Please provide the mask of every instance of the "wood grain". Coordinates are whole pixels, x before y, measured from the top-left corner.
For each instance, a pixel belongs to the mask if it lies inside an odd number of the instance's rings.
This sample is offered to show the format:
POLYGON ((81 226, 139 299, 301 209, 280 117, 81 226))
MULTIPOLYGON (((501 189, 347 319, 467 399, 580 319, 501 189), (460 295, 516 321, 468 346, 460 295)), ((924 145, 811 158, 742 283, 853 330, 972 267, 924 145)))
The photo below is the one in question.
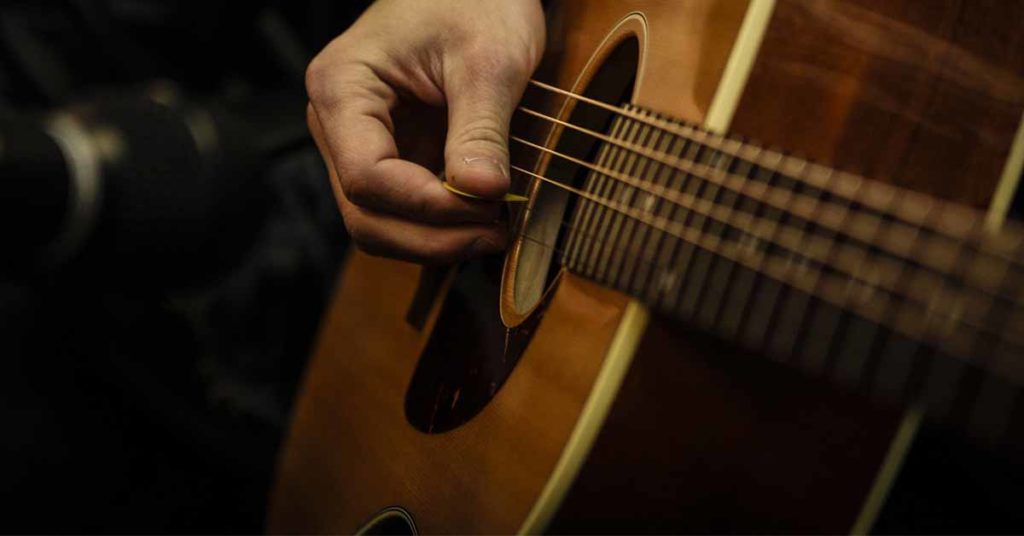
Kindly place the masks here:
POLYGON ((989 203, 1024 106, 1024 3, 1012 1, 937 0, 929 1, 855 0, 779 0, 731 130, 835 167, 984 209, 989 203))

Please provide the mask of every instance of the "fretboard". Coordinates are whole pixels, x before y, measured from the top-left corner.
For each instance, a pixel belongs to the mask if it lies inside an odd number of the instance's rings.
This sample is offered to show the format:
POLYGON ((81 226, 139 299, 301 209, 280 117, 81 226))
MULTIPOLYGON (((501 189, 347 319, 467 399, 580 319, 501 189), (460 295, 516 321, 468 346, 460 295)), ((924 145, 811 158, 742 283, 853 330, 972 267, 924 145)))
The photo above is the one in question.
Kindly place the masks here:
POLYGON ((1019 386, 1024 385, 1024 320, 1021 251, 1023 234, 1017 229, 987 230, 980 212, 886 184, 813 164, 739 139, 719 136, 636 108, 627 108, 627 113, 615 119, 593 159, 583 189, 589 194, 576 205, 562 259, 569 270, 630 294, 656 310, 813 373, 887 399, 925 402, 931 416, 959 422, 984 439, 997 441, 1024 422, 1019 386))

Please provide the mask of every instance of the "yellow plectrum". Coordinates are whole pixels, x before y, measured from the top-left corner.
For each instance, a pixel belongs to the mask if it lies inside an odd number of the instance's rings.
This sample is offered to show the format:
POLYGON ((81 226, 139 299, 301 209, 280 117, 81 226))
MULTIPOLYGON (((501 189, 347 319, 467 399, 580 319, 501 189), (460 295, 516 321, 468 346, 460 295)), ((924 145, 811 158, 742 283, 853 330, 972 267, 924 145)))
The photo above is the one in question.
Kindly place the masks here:
MULTIPOLYGON (((465 192, 458 189, 445 180, 441 183, 445 189, 457 195, 473 199, 484 200, 492 200, 465 192)), ((501 199, 502 201, 509 202, 523 202, 528 201, 528 198, 524 196, 515 194, 507 193, 501 199)))

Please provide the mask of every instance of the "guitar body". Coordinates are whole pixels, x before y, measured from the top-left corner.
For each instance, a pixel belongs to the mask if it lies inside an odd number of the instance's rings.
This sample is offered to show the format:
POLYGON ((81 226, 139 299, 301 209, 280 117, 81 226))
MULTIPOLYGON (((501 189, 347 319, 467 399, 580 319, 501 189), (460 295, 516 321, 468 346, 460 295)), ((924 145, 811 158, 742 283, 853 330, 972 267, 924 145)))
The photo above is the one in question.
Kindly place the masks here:
MULTIPOLYGON (((385 522, 407 514, 420 532, 499 533, 548 530, 555 532, 835 532, 868 529, 904 451, 913 426, 898 407, 876 404, 778 362, 745 353, 720 340, 650 312, 626 295, 564 270, 547 286, 539 306, 519 315, 509 303, 509 268, 502 272, 499 258, 444 272, 352 252, 325 318, 280 461, 269 521, 270 532, 340 532, 396 530, 385 522), (501 322, 516 329, 506 337, 501 322)), ((551 8, 549 57, 537 78, 580 93, 619 41, 635 38, 639 55, 630 102, 672 117, 738 132, 874 178, 919 177, 904 186, 982 208, 990 205, 1021 114, 1021 14, 1010 15, 1001 4, 970 10, 972 3, 810 2, 780 0, 757 19, 740 0, 593 0, 558 2, 551 8), (986 42, 980 29, 1014 39, 1015 46, 986 42), (973 27, 954 24, 959 11, 971 11, 973 27), (981 131, 964 142, 964 129, 981 131), (964 83, 959 76, 988 74, 964 83)), ((548 103, 543 111, 559 116, 558 103, 548 103)))

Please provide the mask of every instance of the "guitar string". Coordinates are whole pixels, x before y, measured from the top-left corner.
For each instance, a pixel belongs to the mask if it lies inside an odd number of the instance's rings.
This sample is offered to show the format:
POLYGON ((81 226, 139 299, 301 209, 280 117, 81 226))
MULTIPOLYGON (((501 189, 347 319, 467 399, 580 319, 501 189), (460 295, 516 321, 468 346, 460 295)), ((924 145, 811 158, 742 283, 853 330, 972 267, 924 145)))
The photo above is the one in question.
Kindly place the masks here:
MULTIPOLYGON (((875 322, 884 322, 887 318, 884 307, 880 310, 871 306, 870 300, 851 299, 849 281, 799 263, 792 262, 792 258, 786 259, 761 253, 729 242, 695 227, 687 227, 676 222, 667 222, 682 227, 686 234, 679 233, 656 222, 662 218, 649 220, 644 216, 635 214, 636 210, 605 199, 512 164, 512 170, 557 187, 670 235, 769 277, 843 309, 851 310, 875 322)), ((906 335, 916 338, 931 337, 941 339, 954 335, 951 324, 963 324, 973 331, 972 343, 978 334, 985 333, 1000 340, 1006 345, 1021 346, 1017 341, 1008 339, 992 327, 970 316, 920 304, 903 300, 903 306, 912 305, 924 311, 923 324, 908 325, 907 320, 922 320, 918 311, 911 315, 896 315, 903 322, 897 321, 891 326, 906 335), (946 317, 945 321, 936 322, 937 317, 946 317)))
MULTIPOLYGON (((830 201, 808 196, 740 176, 720 168, 694 162, 655 151, 546 115, 521 106, 521 112, 573 130, 628 151, 728 190, 738 195, 787 213, 870 247, 876 247, 906 262, 911 259, 900 241, 878 239, 894 233, 895 226, 908 224, 886 223, 880 218, 850 222, 848 207, 830 201), (672 161, 658 158, 659 153, 669 157, 672 161), (882 231, 883 225, 889 225, 888 233, 882 231), (823 217, 830 212, 841 216, 823 217)), ((970 242, 981 254, 991 256, 1024 269, 1024 265, 1014 256, 982 247, 991 236, 983 234, 980 240, 970 242)), ((634 178, 632 186, 677 203, 685 194, 654 185, 648 185, 634 178)), ((629 184, 631 179, 606 168, 598 169, 592 163, 577 163, 614 179, 629 184)), ((510 140, 529 145, 533 148, 557 156, 553 150, 513 135, 510 140)), ((951 278, 955 275, 933 262, 927 267, 945 277, 951 278)), ((908 192, 893 187, 890 203, 894 203, 908 192)), ((926 265, 931 261, 926 257, 913 259, 915 263, 926 265)), ((963 247, 968 243, 968 239, 958 239, 946 236, 963 247)), ((994 296, 1002 289, 984 289, 994 296)), ((974 219, 973 224, 980 229, 981 219, 974 219)), ((867 180, 860 179, 859 185, 869 184, 867 180)), ((719 206, 712 203, 712 207, 721 210, 719 206)))
MULTIPOLYGON (((689 194, 668 191, 664 186, 648 184, 638 179, 541 146, 517 136, 512 136, 511 140, 567 160, 639 189, 668 200, 764 242, 812 260, 873 288, 883 289, 893 295, 911 296, 923 309, 934 308, 931 303, 936 297, 934 281, 923 284, 900 285, 908 275, 918 278, 933 275, 902 258, 904 266, 882 268, 879 262, 868 259, 869 250, 822 237, 771 219, 736 210, 689 194), (761 223, 772 223, 772 228, 766 229, 761 223), (867 273, 875 275, 870 282, 866 277, 867 273), (744 222, 736 222, 737 217, 746 218, 744 222), (902 287, 905 292, 897 292, 898 287, 902 287), (888 277, 881 277, 885 272, 889 272, 888 277)), ((996 289, 966 286, 967 290, 999 297, 996 289)), ((948 276, 932 267, 935 272, 948 276)))
MULTIPOLYGON (((805 257, 834 269, 838 265, 843 266, 842 271, 850 276, 874 287, 882 287, 892 294, 901 286, 915 293, 915 297, 924 304, 934 297, 928 285, 900 285, 901 278, 906 278, 908 274, 916 278, 932 275, 912 264, 883 268, 880 262, 869 259, 870 251, 866 248, 839 242, 769 218, 740 210, 689 194, 670 190, 664 186, 656 185, 602 166, 595 165, 585 161, 542 146, 513 135, 510 139, 533 149, 558 157, 672 202, 679 206, 725 225, 757 240, 805 257), (873 280, 869 282, 865 274, 875 274, 873 280), (887 270, 891 273, 886 278, 879 275, 887 270)), ((983 288, 979 291, 992 297, 999 297, 996 290, 983 288)), ((970 287, 974 292, 980 289, 970 287)))
MULTIPOLYGON (((605 110, 670 133, 705 148, 710 148, 770 171, 781 174, 831 193, 837 197, 849 202, 860 201, 841 191, 832 191, 824 185, 811 183, 797 174, 789 175, 776 164, 771 164, 761 159, 744 158, 737 149, 727 149, 724 145, 710 143, 696 139, 693 133, 700 134, 703 138, 718 137, 721 142, 732 141, 738 145, 752 148, 759 152, 772 152, 777 155, 780 161, 785 156, 780 152, 769 151, 705 131, 690 125, 678 125, 664 119, 652 117, 647 113, 613 105, 534 80, 530 80, 531 85, 605 110)), ((693 169, 678 167, 692 163, 660 151, 653 151, 648 148, 617 139, 604 139, 605 142, 613 144, 644 157, 689 173, 693 169)), ((594 131, 582 130, 576 125, 519 105, 517 110, 544 120, 585 133, 600 139, 603 135, 594 131)), ((874 198, 868 198, 864 204, 884 213, 889 208, 872 202, 874 198)))
MULTIPOLYGON (((757 146, 706 131, 694 126, 675 123, 662 117, 653 117, 648 113, 614 105, 531 79, 530 85, 613 113, 639 122, 751 164, 798 181, 851 203, 856 202, 912 226, 924 228, 951 239, 964 239, 979 235, 983 238, 991 238, 989 233, 983 231, 980 225, 966 226, 949 225, 949 217, 943 219, 939 215, 950 216, 949 212, 958 212, 960 218, 977 221, 981 219, 975 210, 876 181, 838 171, 801 160, 797 164, 799 173, 786 173, 779 164, 787 157, 777 151, 763 150, 757 146), (896 193, 902 194, 901 203, 914 203, 929 207, 924 210, 906 211, 906 205, 900 205, 902 212, 894 210, 892 198, 896 193), (824 175, 813 181, 814 175, 806 172, 807 168, 821 169, 824 175), (830 180, 836 172, 846 176, 848 184, 830 180), (744 157, 741 153, 744 148, 752 149, 757 158, 744 157), (765 155, 774 155, 778 161, 774 164, 767 161, 765 155), (726 147, 727 143, 736 144, 735 148, 726 147), (696 135, 703 137, 705 141, 698 140, 696 135)), ((689 163, 671 155, 618 140, 605 140, 626 150, 685 172, 690 172, 677 166, 689 163)), ((994 243, 992 250, 984 252, 1012 262, 1019 262, 1015 254, 1021 246, 1021 240, 1015 240, 1012 244, 994 243)), ((518 110, 572 129, 577 126, 519 105, 518 110)), ((1013 227, 1017 227, 1016 223, 1008 222, 1013 227)), ((1019 238, 1023 233, 1014 233, 1019 238)), ((817 203, 817 198, 809 198, 817 203)), ((801 195, 795 191, 790 194, 801 195)))
MULTIPOLYGON (((635 178, 584 162, 584 166, 604 175, 648 192, 657 197, 666 198, 709 217, 774 245, 819 262, 831 269, 849 274, 851 278, 871 288, 886 287, 894 296, 901 293, 891 292, 898 286, 910 290, 921 307, 930 314, 943 305, 937 296, 944 298, 956 309, 962 308, 966 297, 964 291, 987 295, 980 308, 987 311, 997 299, 1003 299, 1011 308, 1020 308, 1019 292, 1008 298, 1006 280, 1010 273, 1010 267, 1006 266, 1001 277, 977 269, 980 258, 976 254, 970 267, 963 267, 960 274, 951 273, 928 261, 928 256, 915 257, 911 263, 900 249, 888 242, 880 242, 890 247, 882 247, 903 263, 894 267, 890 264, 886 269, 879 269, 876 262, 870 262, 867 257, 872 251, 863 247, 859 248, 850 243, 837 243, 834 237, 828 238, 768 219, 719 205, 712 201, 678 193, 663 197, 664 187, 648 185, 635 178), (738 224, 728 216, 738 214, 753 223, 767 222, 773 225, 773 229, 781 227, 781 233, 771 232, 772 238, 766 238, 763 233, 749 231, 761 228, 755 225, 738 224), (833 258, 845 259, 848 267, 838 270, 833 258), (775 237, 782 237, 786 245, 782 245, 775 237), (908 272, 914 279, 907 285, 908 272), (709 208, 701 212, 698 203, 709 208), (870 275, 874 281, 866 281, 865 275, 870 275), (962 285, 958 280, 974 284, 962 285), (881 277, 888 270, 888 279, 881 277), (807 245, 808 235, 813 243, 807 245), (807 251, 817 252, 808 256, 807 251), (919 278, 931 278, 922 282, 919 278)), ((575 125, 533 112, 533 114, 578 130, 610 144, 619 146, 658 163, 658 158, 650 158, 645 152, 624 144, 620 141, 575 125)), ((831 227, 820 223, 832 221, 808 214, 821 209, 815 206, 805 207, 802 218, 821 227, 831 227)), ((853 236, 869 246, 878 246, 879 242, 871 237, 881 234, 876 226, 869 236, 853 236)), ((832 222, 831 228, 838 234, 849 236, 845 214, 840 223, 832 222)), ((733 192, 756 201, 764 202, 749 193, 745 187, 732 187, 733 192)), ((515 136, 513 140, 550 153, 554 151, 515 136)), ((972 319, 967 322, 985 330, 990 326, 979 320, 972 319)), ((791 213, 790 203, 776 204, 783 212, 791 213)), ((961 257, 963 248, 971 246, 960 243, 956 255, 961 257)), ((973 244, 978 253, 987 253, 977 244, 973 244)), ((708 175, 690 173, 706 180, 708 175)), ((749 184, 754 181, 739 179, 749 184)), ((731 175, 734 180, 739 176, 731 175)), ((554 154, 561 157, 568 155, 554 154)), ((661 160, 663 164, 672 165, 661 160)))
MULTIPOLYGON (((598 198, 586 196, 583 191, 574 191, 557 181, 540 176, 522 168, 519 168, 514 171, 534 177, 534 179, 543 181, 557 187, 569 190, 571 193, 595 203, 602 205, 629 218, 649 227, 659 230, 664 233, 673 234, 669 229, 662 227, 651 221, 646 221, 632 214, 627 210, 623 210, 613 204, 605 202, 598 198)), ((850 302, 848 294, 837 300, 826 291, 822 292, 812 292, 812 295, 816 295, 820 299, 824 298, 824 301, 830 302, 843 308, 852 309, 864 317, 877 321, 900 319, 905 318, 906 315, 898 314, 886 314, 888 310, 891 310, 892 305, 887 299, 885 304, 889 309, 884 306, 878 310, 879 314, 872 314, 873 310, 855 306, 849 308, 850 302)), ((947 324, 946 330, 940 330, 940 333, 936 334, 936 330, 931 327, 937 323, 933 313, 940 311, 934 311, 930 308, 926 309, 925 322, 913 327, 907 325, 902 322, 894 322, 889 326, 896 329, 893 331, 901 332, 916 338, 920 335, 931 336, 939 335, 940 339, 942 335, 941 331, 952 331, 947 324)), ((767 275, 772 278, 778 280, 784 284, 789 284, 796 288, 800 289, 802 287, 795 281, 793 276, 789 276, 790 281, 786 281, 787 277, 787 271, 791 266, 786 266, 784 270, 774 273, 770 270, 755 270, 755 272, 763 275, 767 275)), ((725 252, 730 244, 726 241, 720 251, 714 251, 715 248, 709 248, 707 243, 703 244, 695 243, 698 247, 707 251, 709 250, 719 254, 725 258, 741 264, 745 264, 749 267, 755 267, 751 264, 764 264, 763 257, 759 262, 751 263, 745 263, 743 258, 738 259, 735 257, 730 258, 725 252)), ((955 347, 959 350, 966 348, 963 357, 970 357, 971 350, 976 347, 979 337, 981 331, 988 326, 983 324, 975 329, 969 336, 967 346, 961 346, 955 347)), ((1017 340, 1008 340, 1002 337, 1002 333, 996 333, 993 329, 989 329, 1002 344, 999 349, 1003 351, 1008 350, 1010 346, 1020 347, 1017 340)), ((524 224, 520 234, 523 239, 534 242, 543 247, 549 247, 558 253, 559 249, 527 235, 525 226, 524 224)), ((820 285, 823 278, 828 278, 828 274, 818 273, 815 278, 815 284, 811 286, 814 290, 828 288, 835 288, 820 285)), ((698 239, 703 238, 706 243, 710 239, 719 239, 719 237, 702 232, 704 230, 698 230, 697 235, 698 239)), ((610 169, 601 167, 597 169, 590 167, 591 171, 602 174, 614 179, 613 173, 609 173, 610 169)), ((951 314, 946 316, 953 322, 959 321, 962 324, 975 322, 964 322, 965 319, 959 314, 951 314)), ((659 162, 658 158, 651 158, 651 156, 634 150, 633 153, 638 154, 643 158, 647 158, 652 161, 659 162)), ((855 194, 848 199, 855 201, 857 197, 864 197, 856 195, 861 193, 861 188, 856 188, 853 193, 855 194)), ((641 254, 638 260, 642 263, 649 263, 656 266, 648 260, 646 255, 641 254)), ((985 368, 992 368, 987 360, 978 364, 985 368)), ((1014 368, 1012 365, 1004 361, 1004 366, 999 368, 1014 368)), ((988 253, 994 256, 999 256, 999 252, 991 253, 983 251, 979 251, 979 253, 988 253)), ((672 165, 663 160, 659 163, 673 167, 679 167, 672 165)), ((526 216, 529 211, 523 210, 519 216, 526 216)), ((881 213, 892 215, 892 211, 884 210, 881 213)), ((741 190, 736 193, 749 197, 746 193, 741 190)), ((744 251, 740 250, 734 252, 742 256, 744 251)), ((616 145, 622 146, 622 142, 612 141, 616 145)), ((960 352, 955 351, 949 353, 959 356, 960 352)), ((963 236, 968 236, 973 233, 959 233, 963 236)), ((620 181, 630 185, 630 180, 622 181, 620 177, 620 181)), ((691 172, 691 176, 700 175, 700 172, 695 173, 691 172)), ((643 189, 635 184, 631 184, 634 188, 643 189)), ((520 139, 515 141, 521 143, 527 140, 520 139)), ((563 223, 561 225, 572 229, 572 227, 563 223)), ((942 236, 941 228, 935 228, 941 232, 937 235, 942 236)), ((760 167, 771 170, 772 169, 762 165, 760 167)), ((894 189, 896 193, 900 193, 900 189, 894 189)), ((730 154, 726 151, 718 151, 721 153, 730 154)), ((719 299, 723 300, 727 298, 724 295, 719 299)), ((1011 262, 1016 263, 1015 259, 1010 258, 1011 262)), ((631 147, 622 147, 630 151, 631 147)), ((926 211, 931 215, 935 211, 926 211)), ((614 241, 621 243, 621 238, 614 241)), ((749 160, 744 160, 749 163, 753 163, 749 160)), ((788 209, 788 206, 784 206, 783 209, 788 209)), ((929 223, 931 220, 920 223, 929 223)), ((972 232, 977 228, 975 227, 971 229, 972 232)), ((822 188, 823 192, 829 190, 822 188)), ((671 201, 678 201, 681 199, 675 199, 671 201)), ((561 155, 553 155, 552 156, 560 157, 561 155)), ((707 181, 708 177, 702 177, 707 181)), ((861 178, 860 183, 865 182, 861 178)), ((692 229, 686 229, 692 233, 692 229)), ((1012 305, 1017 306, 1016 301, 1012 305)), ((868 202, 863 205, 869 206, 868 202)), ((742 232, 744 229, 737 229, 742 232)), ((711 242, 718 245, 718 242, 711 242)), ((694 141, 691 137, 689 141, 694 141)), ((622 276, 612 276, 613 278, 622 276)), ((685 229, 686 225, 681 226, 685 229)), ((1021 376, 1016 375, 1017 379, 1021 376)), ((656 152, 653 155, 658 156, 656 152)), ((522 222, 525 224, 525 218, 522 222)), ((806 273, 801 275, 807 276, 806 273)), ((697 142, 699 146, 701 142, 697 142)), ((577 228, 577 232, 581 231, 577 228)), ((1020 383, 1015 381, 1014 383, 1020 383)), ((981 250, 980 246, 978 249, 981 250)))

